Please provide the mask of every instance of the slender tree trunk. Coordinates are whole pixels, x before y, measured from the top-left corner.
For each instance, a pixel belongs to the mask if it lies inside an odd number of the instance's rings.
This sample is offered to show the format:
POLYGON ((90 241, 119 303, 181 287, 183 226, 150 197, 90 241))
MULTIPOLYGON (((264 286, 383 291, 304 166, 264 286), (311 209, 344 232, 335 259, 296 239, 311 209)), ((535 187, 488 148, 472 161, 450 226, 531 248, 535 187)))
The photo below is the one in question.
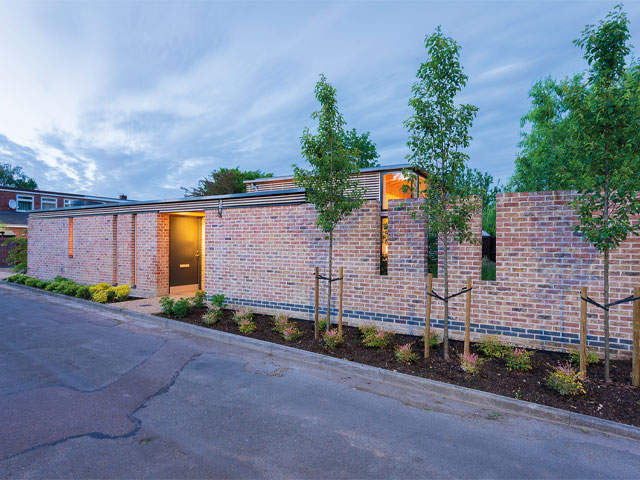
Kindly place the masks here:
POLYGON ((331 231, 329 235, 329 261, 328 278, 329 276, 328 285, 327 310, 327 316, 326 329, 328 332, 331 328, 331 304, 332 284, 331 280, 332 276, 332 261, 333 239, 333 231, 331 231))
MULTIPOLYGON (((604 373, 606 382, 611 382, 610 375, 610 349, 609 312, 608 310, 604 310, 604 324, 605 346, 605 358, 604 373)), ((607 248, 604 252, 604 303, 605 305, 609 303, 609 251, 607 248)))
MULTIPOLYGON (((448 360, 449 356, 448 347, 448 323, 449 311, 448 302, 444 301, 444 319, 443 342, 443 351, 444 359, 448 360)), ((448 297, 449 290, 448 277, 448 235, 444 234, 444 251, 443 249, 444 256, 444 298, 448 297)))
MULTIPOLYGON (((604 309, 604 323, 605 345, 605 359, 604 374, 606 382, 610 382, 610 369, 609 320, 609 311, 604 309)), ((609 304, 609 250, 607 247, 604 251, 604 296, 604 305, 609 304)), ((608 229, 609 207, 609 184, 607 180, 605 184, 605 196, 603 209, 605 229, 608 229)), ((608 167, 605 172, 608 176, 608 167)))

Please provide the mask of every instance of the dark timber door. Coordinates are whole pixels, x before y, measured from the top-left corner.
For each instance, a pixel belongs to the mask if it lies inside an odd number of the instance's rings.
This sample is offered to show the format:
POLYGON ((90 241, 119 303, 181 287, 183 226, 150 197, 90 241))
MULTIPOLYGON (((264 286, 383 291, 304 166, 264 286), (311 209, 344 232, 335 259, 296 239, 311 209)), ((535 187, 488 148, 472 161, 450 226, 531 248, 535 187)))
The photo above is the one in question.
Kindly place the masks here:
POLYGON ((193 216, 170 215, 169 236, 169 286, 195 285, 199 286, 200 274, 199 262, 200 248, 200 232, 201 218, 193 216))

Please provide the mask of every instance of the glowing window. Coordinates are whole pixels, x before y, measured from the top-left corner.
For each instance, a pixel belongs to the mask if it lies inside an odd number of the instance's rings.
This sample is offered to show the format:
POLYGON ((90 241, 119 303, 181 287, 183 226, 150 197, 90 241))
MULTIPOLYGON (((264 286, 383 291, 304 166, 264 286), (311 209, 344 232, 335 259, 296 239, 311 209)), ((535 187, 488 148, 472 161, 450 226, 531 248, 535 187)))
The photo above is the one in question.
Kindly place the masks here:
POLYGON ((381 245, 380 268, 380 275, 388 275, 388 217, 382 217, 381 226, 381 245))
POLYGON ((401 172, 384 174, 382 180, 382 210, 388 210, 388 201, 395 199, 407 199, 412 197, 411 190, 403 191, 403 186, 410 185, 409 181, 404 176, 401 172))
POLYGON ((73 238, 73 218, 69 218, 68 227, 68 255, 71 259, 73 256, 74 251, 73 238))

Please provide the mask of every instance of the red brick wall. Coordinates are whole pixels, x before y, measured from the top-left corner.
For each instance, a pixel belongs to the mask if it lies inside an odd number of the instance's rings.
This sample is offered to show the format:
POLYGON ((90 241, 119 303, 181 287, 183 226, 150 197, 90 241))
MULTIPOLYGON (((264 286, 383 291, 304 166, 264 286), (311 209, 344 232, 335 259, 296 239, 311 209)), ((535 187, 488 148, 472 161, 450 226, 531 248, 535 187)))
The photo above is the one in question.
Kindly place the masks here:
MULTIPOLYGON (((542 345, 547 348, 562 348, 578 342, 579 288, 587 284, 594 299, 601 301, 601 256, 572 231, 576 219, 568 203, 575 195, 570 192, 499 194, 497 212, 497 282, 481 281, 481 244, 460 245, 450 242, 450 293, 463 289, 469 274, 473 279, 472 337, 498 332, 514 343, 542 345)), ((328 242, 315 225, 315 210, 310 204, 284 206, 225 209, 220 219, 217 210, 207 210, 204 227, 204 287, 208 294, 225 293, 231 305, 248 305, 263 312, 285 312, 292 316, 311 319, 314 301, 314 266, 326 275, 328 242)), ((401 201, 391 201, 389 213, 389 275, 379 275, 380 235, 380 202, 369 201, 336 229, 334 241, 334 278, 340 266, 345 267, 344 320, 350 323, 376 321, 400 332, 421 333, 424 325, 425 303, 426 239, 424 228, 409 214, 412 200, 407 210, 396 209, 401 201)), ((30 219, 29 274, 48 280, 59 273, 89 284, 112 279, 112 216, 75 217, 75 258, 67 258, 67 219, 30 219)), ((168 293, 168 214, 146 213, 137 215, 136 249, 136 296, 162 295, 168 293)), ((612 254, 611 299, 627 297, 640 282, 640 238, 632 237, 612 254)), ((118 282, 130 282, 132 246, 131 215, 118 215, 118 282)), ((630 350, 632 305, 615 306, 611 314, 612 347, 618 350, 630 350)), ((464 295, 450 300, 450 328, 453 337, 462 337, 464 295)), ((602 346, 601 312, 590 306, 589 326, 590 344, 595 348, 602 346)), ((442 327, 442 303, 433 301, 432 327, 442 327)), ((478 238, 481 233, 481 214, 474 218, 472 227, 478 238)), ((443 294, 442 272, 433 284, 437 292, 443 294)), ((321 307, 326 305, 326 282, 322 282, 321 307)), ((337 282, 332 307, 337 312, 337 282)))

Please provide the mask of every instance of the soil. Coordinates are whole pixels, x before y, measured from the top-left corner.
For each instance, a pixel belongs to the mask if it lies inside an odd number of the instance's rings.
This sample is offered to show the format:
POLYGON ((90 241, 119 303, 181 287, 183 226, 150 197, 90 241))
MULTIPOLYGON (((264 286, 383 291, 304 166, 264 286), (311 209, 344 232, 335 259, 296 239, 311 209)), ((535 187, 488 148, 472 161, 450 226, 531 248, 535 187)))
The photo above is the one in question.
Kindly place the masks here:
MULTIPOLYGON (((612 383, 604 382, 603 361, 587 369, 588 378, 583 382, 586 394, 573 396, 563 396, 547 387, 544 380, 552 366, 568 361, 568 354, 535 350, 532 359, 533 369, 527 372, 511 371, 506 368, 504 360, 489 358, 482 365, 478 374, 473 376, 461 370, 458 355, 463 352, 463 342, 451 340, 449 360, 444 361, 442 345, 431 350, 429 359, 423 359, 423 344, 420 337, 396 334, 386 349, 364 347, 358 328, 343 326, 344 342, 334 350, 324 346, 323 342, 314 340, 314 323, 304 320, 290 319, 302 333, 299 339, 287 342, 273 328, 273 317, 254 313, 253 319, 257 326, 256 331, 249 335, 242 334, 233 320, 233 311, 225 310, 223 318, 215 325, 207 327, 200 321, 207 308, 194 312, 180 321, 227 332, 259 339, 386 369, 541 404, 640 427, 640 388, 633 387, 630 382, 631 360, 612 360, 610 370, 612 383), (394 354, 395 346, 411 343, 413 351, 419 355, 419 360, 410 366, 397 361, 394 354)), ((472 342, 471 351, 483 356, 472 342)))

